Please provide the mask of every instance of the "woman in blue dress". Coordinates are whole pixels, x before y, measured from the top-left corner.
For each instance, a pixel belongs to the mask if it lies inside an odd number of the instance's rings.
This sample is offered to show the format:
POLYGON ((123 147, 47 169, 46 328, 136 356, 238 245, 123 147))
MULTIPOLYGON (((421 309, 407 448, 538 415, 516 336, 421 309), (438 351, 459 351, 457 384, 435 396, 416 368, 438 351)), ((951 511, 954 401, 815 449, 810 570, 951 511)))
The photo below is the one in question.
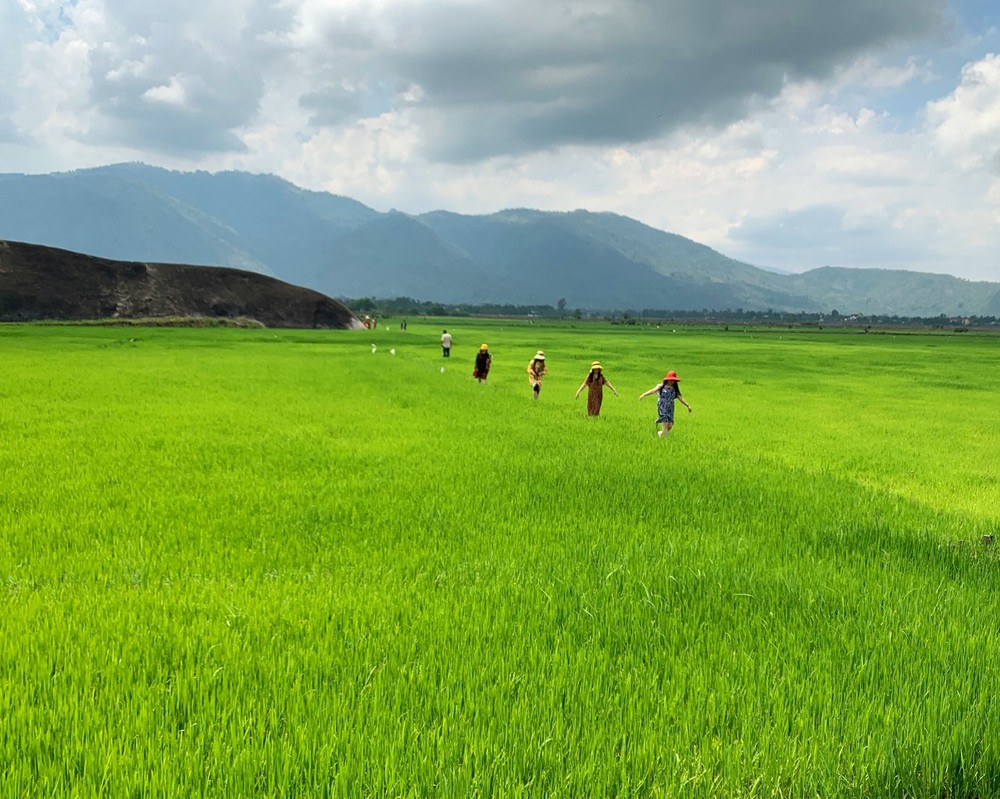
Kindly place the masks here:
POLYGON ((654 393, 659 395, 657 404, 658 416, 656 423, 663 426, 657 434, 662 437, 667 435, 674 425, 674 414, 675 400, 680 402, 688 409, 689 413, 693 410, 681 394, 679 386, 679 378, 674 370, 670 370, 661 383, 640 395, 639 400, 654 393))

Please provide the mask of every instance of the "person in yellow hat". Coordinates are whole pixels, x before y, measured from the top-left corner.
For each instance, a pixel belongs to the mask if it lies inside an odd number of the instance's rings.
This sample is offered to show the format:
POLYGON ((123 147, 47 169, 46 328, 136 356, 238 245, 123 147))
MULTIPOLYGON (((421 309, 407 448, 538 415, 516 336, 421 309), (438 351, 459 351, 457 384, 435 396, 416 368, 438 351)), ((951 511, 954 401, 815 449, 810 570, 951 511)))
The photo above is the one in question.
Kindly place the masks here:
POLYGON ((689 414, 693 410, 686 400, 682 397, 679 385, 679 378, 675 370, 669 370, 662 382, 640 395, 639 400, 654 393, 658 394, 658 417, 655 423, 663 425, 657 434, 661 437, 667 436, 674 424, 674 406, 675 400, 687 407, 689 414))
POLYGON ((488 349, 488 345, 484 342, 476 356, 473 375, 481 384, 486 384, 488 375, 491 365, 492 357, 488 349))
POLYGON ((603 398, 603 389, 605 385, 618 397, 618 393, 603 373, 603 367, 598 361, 594 361, 587 377, 576 392, 575 399, 578 398, 584 387, 588 387, 587 406, 587 416, 599 416, 603 398))
POLYGON ((547 373, 547 369, 544 352, 539 350, 529 364, 527 370, 530 385, 532 386, 533 395, 533 399, 537 400, 540 393, 541 383, 543 378, 547 373))

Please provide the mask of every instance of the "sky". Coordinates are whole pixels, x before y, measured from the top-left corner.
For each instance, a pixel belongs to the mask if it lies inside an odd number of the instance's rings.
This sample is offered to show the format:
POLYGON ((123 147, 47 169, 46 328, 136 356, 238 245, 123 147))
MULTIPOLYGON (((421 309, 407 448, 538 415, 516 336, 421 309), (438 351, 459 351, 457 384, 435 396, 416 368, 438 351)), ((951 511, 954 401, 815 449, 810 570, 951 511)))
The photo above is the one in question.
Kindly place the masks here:
POLYGON ((994 0, 181 0, 0 0, 0 173, 50 173, 134 160, 176 170, 239 170, 277 175, 303 188, 350 196, 380 211, 490 213, 507 208, 609 211, 682 235, 754 265, 797 272, 822 266, 901 268, 1000 282, 1000 2, 994 0))

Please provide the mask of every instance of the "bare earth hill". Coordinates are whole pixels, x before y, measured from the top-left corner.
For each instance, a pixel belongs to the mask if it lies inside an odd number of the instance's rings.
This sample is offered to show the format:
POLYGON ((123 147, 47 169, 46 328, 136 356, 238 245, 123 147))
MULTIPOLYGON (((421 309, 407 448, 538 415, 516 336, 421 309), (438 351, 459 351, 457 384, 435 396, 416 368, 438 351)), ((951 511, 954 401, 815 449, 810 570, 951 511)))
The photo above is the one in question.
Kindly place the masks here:
POLYGON ((174 317, 238 318, 255 320, 268 327, 301 328, 356 328, 362 325, 345 305, 316 291, 292 285, 264 275, 232 268, 117 261, 45 246, 0 240, 0 321, 136 319, 174 317))

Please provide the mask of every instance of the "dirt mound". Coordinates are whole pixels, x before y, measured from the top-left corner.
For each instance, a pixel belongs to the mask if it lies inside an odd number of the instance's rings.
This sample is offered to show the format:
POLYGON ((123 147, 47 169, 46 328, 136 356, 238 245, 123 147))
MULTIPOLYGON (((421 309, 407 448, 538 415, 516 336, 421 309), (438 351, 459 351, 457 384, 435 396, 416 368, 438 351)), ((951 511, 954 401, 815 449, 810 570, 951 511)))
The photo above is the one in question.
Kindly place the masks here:
POLYGON ((318 292, 285 283, 271 277, 232 268, 116 261, 44 246, 0 240, 0 321, 135 319, 169 317, 241 318, 256 320, 269 327, 300 328, 361 328, 361 323, 346 306, 318 292))

